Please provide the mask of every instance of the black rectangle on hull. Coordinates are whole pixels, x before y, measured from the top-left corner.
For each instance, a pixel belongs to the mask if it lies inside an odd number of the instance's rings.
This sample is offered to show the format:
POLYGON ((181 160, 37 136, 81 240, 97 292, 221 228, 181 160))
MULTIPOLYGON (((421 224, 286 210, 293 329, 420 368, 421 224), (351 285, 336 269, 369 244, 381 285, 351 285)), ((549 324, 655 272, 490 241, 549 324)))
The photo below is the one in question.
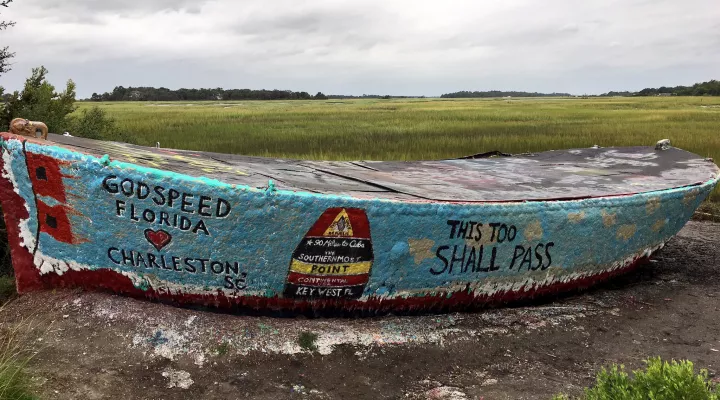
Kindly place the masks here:
POLYGON ((350 286, 344 287, 318 287, 290 284, 285 284, 284 296, 285 298, 306 299, 355 299, 360 298, 365 288, 365 285, 350 286))

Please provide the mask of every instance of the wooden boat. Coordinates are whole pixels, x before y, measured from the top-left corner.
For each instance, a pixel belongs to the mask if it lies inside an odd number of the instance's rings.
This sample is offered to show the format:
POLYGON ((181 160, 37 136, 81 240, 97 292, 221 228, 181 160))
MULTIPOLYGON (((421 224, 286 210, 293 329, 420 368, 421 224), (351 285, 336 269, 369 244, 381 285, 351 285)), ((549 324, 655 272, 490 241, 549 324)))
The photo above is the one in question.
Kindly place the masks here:
POLYGON ((322 310, 433 311, 482 306, 585 287, 628 270, 660 248, 679 231, 718 182, 720 170, 712 161, 660 142, 659 147, 589 148, 509 156, 494 154, 447 160, 410 162, 343 162, 287 160, 145 147, 49 134, 48 141, 3 133, 0 190, 19 293, 60 286, 104 289, 129 295, 183 303, 297 312, 322 310))

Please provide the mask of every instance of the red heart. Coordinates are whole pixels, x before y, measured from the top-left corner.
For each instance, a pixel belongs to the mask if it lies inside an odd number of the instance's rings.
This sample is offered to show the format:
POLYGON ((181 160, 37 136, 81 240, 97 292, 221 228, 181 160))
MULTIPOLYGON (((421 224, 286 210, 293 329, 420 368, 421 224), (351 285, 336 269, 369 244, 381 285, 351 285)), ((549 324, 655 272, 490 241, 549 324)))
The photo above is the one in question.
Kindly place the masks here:
POLYGON ((172 239, 172 237, 167 231, 163 230, 154 231, 150 229, 145 229, 144 234, 145 238, 159 251, 163 248, 168 244, 169 244, 172 239))

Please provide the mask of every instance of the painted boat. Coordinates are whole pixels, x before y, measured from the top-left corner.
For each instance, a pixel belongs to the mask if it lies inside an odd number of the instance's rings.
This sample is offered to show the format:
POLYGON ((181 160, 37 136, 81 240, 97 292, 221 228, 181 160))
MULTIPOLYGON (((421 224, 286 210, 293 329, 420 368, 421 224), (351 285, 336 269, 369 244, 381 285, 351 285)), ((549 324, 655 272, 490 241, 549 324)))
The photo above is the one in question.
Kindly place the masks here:
POLYGON ((720 171, 712 161, 674 147, 589 148, 510 156, 485 154, 462 159, 410 162, 330 162, 275 159, 147 147, 54 135, 44 140, 3 133, 0 190, 19 293, 56 287, 90 288, 184 304, 297 312, 327 310, 382 312, 452 310, 471 308, 582 288, 629 270, 661 247, 681 229, 718 182, 720 171))

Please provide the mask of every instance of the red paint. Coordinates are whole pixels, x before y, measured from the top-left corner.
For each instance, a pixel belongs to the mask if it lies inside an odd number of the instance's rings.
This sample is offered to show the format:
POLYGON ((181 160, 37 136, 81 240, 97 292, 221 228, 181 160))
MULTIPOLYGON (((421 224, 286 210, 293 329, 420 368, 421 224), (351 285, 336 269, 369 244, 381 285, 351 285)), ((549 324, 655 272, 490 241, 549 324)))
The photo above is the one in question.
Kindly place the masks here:
POLYGON ((294 272, 291 271, 287 279, 287 283, 311 286, 333 287, 350 286, 365 284, 368 282, 369 274, 349 275, 337 275, 329 276, 311 275, 294 272))
POLYGON ((38 223, 40 227, 40 232, 44 232, 48 234, 58 241, 71 244, 80 242, 73 237, 71 225, 68 215, 68 207, 64 205, 47 206, 42 200, 37 199, 38 223))
POLYGON ((172 241, 172 236, 168 232, 164 230, 159 230, 155 231, 151 229, 145 229, 144 234, 145 238, 159 251, 172 241))
MULTIPOLYGON (((40 288, 67 287, 80 287, 88 289, 100 289, 133 297, 169 301, 177 305, 201 305, 233 310, 287 311, 296 313, 349 312, 377 313, 396 312, 442 312, 485 308, 525 300, 583 289, 634 269, 644 259, 640 258, 624 268, 563 283, 556 283, 540 288, 476 296, 468 292, 456 292, 449 296, 444 293, 419 297, 386 299, 372 296, 365 301, 353 300, 316 300, 308 301, 275 297, 251 296, 229 298, 219 291, 214 294, 180 294, 153 290, 143 291, 133 286, 129 278, 108 269, 92 271, 77 271, 69 270, 62 275, 48 274, 41 277, 42 286, 21 290, 22 293, 40 288)), ((22 267, 34 269, 32 265, 22 267)))
POLYGON ((59 161, 55 158, 40 154, 30 152, 26 152, 26 156, 28 171, 36 195, 52 197, 59 202, 66 203, 66 195, 64 185, 62 180, 63 176, 60 169, 60 165, 67 164, 59 161))
MULTIPOLYGON (((11 181, 0 175, 0 200, 2 204, 8 239, 15 275, 17 290, 20 293, 41 289, 47 287, 42 281, 38 270, 33 263, 33 257, 27 248, 20 245, 20 221, 29 218, 24 199, 15 192, 11 181)), ((0 157, 0 169, 4 168, 4 161, 0 157)), ((3 138, 7 138, 9 134, 3 134, 3 138)))
POLYGON ((344 209, 348 215, 353 233, 352 237, 358 239, 370 239, 370 227, 368 219, 364 210, 355 208, 329 208, 320 216, 316 222, 305 236, 317 236, 322 237, 327 229, 332 224, 334 220, 344 209))

